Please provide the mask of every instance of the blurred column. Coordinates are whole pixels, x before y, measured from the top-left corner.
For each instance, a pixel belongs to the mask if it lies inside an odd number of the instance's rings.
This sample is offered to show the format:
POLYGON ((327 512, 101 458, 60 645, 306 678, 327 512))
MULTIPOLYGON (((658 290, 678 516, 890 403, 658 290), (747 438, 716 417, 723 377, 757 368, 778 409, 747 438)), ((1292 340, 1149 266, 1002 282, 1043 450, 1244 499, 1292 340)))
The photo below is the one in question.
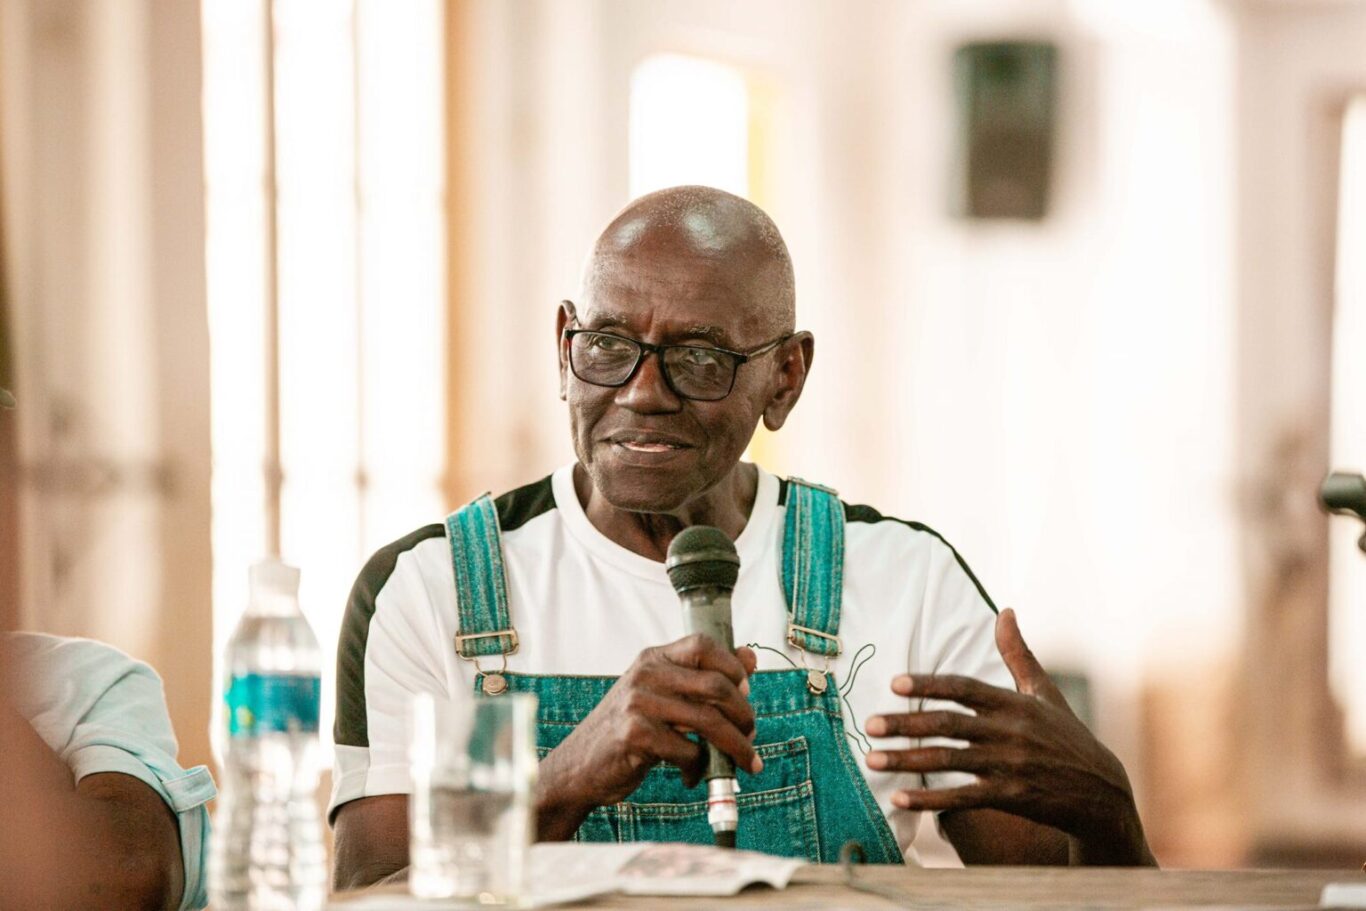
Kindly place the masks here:
POLYGON ((456 0, 447 6, 449 299, 448 464, 444 488, 449 502, 457 505, 486 490, 500 492, 543 476, 572 455, 562 404, 558 402, 554 318, 559 299, 577 295, 580 266, 597 231, 626 200, 625 78, 615 85, 606 78, 615 61, 604 37, 609 25, 598 0, 529 0, 520 4, 494 0, 456 0), (622 120, 611 120, 613 91, 620 90, 622 120))
POLYGON ((207 759, 209 611, 208 384, 204 297, 198 5, 164 0, 97 2, 14 0, 3 5, 0 81, 4 86, 5 256, 10 284, 20 480, 20 621, 25 627, 104 639, 155 665, 162 674, 187 763, 207 759))

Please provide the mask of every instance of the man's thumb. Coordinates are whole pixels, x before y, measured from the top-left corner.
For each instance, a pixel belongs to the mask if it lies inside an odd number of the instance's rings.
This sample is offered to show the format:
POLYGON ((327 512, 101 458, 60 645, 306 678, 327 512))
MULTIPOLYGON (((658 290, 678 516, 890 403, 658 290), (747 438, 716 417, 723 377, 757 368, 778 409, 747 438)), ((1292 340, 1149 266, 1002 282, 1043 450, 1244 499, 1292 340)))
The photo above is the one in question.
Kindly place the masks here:
POLYGON ((1014 610, 1008 607, 1001 611, 997 619, 995 629, 996 645, 1015 682, 1018 691, 1050 701, 1060 700, 1061 696, 1049 677, 1023 639, 1014 610))

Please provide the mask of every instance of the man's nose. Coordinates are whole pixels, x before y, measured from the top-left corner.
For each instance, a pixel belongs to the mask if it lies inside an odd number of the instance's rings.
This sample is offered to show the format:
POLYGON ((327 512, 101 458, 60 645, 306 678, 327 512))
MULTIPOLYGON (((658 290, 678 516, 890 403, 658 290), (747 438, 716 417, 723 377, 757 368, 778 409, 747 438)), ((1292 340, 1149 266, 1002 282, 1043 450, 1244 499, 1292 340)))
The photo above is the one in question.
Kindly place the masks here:
POLYGON ((665 379, 661 361, 657 352, 646 352, 633 377, 617 391, 616 403, 620 406, 639 413, 664 413, 678 411, 682 406, 681 400, 669 387, 665 379))

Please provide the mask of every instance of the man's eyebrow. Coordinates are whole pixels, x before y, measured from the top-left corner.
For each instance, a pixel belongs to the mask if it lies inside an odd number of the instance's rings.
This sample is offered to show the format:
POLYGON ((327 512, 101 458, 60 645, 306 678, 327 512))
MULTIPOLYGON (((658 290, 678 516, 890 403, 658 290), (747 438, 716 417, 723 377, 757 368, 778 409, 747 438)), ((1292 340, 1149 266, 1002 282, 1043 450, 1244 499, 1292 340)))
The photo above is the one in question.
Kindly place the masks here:
POLYGON ((704 339, 720 347, 730 348, 734 347, 727 332, 720 327, 708 325, 695 325, 685 329, 679 334, 680 338, 692 339, 697 338, 704 339))
POLYGON ((595 328, 614 327, 625 327, 629 325, 629 321, 624 313, 598 311, 591 314, 591 319, 583 321, 584 325, 595 328))
MULTIPOLYGON (((735 348, 727 332, 721 327, 705 324, 695 324, 675 333, 670 333, 670 337, 667 341, 677 343, 677 340, 690 340, 701 339, 720 347, 731 349, 735 348)), ((607 311, 597 311, 592 314, 592 319, 585 321, 583 326, 595 330, 601 330, 609 328, 629 328, 630 320, 624 313, 607 311)))

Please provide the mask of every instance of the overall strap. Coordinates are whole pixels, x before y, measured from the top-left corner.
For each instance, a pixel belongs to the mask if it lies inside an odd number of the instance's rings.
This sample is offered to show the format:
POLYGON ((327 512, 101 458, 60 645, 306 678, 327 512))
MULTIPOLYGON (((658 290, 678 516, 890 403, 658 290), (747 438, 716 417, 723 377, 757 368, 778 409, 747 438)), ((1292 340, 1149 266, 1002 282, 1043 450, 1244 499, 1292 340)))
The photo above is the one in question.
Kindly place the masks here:
POLYGON ((830 658, 840 654, 839 626, 844 558, 844 508, 835 490, 794 477, 788 480, 782 559, 782 584, 789 611, 787 641, 798 649, 830 658))
POLYGON ((454 645, 460 658, 475 660, 482 656, 500 655, 504 657, 517 651, 519 644, 518 636, 510 621, 501 536, 496 507, 491 496, 486 493, 448 516, 445 525, 455 576, 459 624, 454 645))

